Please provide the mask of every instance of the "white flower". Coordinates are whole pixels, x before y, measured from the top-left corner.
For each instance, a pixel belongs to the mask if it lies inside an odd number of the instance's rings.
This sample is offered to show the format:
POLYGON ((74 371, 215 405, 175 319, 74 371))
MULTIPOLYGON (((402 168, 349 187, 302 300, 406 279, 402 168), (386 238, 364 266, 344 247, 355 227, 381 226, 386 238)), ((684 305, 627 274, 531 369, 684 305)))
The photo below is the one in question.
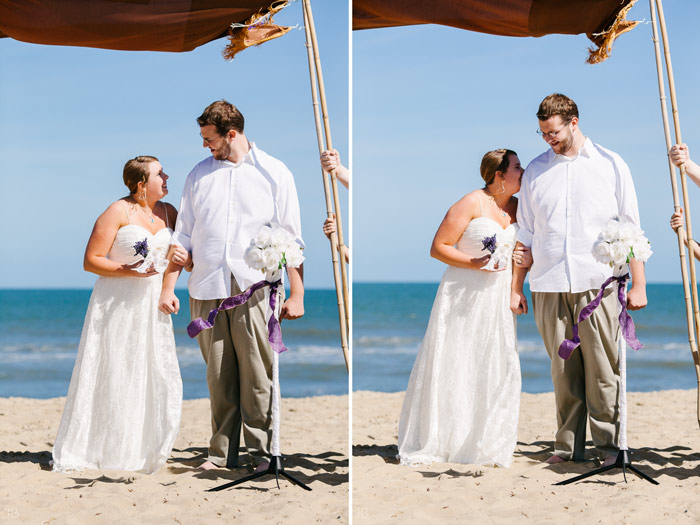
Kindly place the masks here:
POLYGON ((267 225, 263 225, 254 239, 253 243, 260 248, 270 244, 271 242, 272 230, 271 226, 267 225))
POLYGON ((599 240, 594 244, 593 253, 597 260, 606 264, 609 264, 613 259, 611 245, 610 243, 603 240, 599 240))
POLYGON ((603 240, 609 243, 613 242, 619 238, 620 222, 615 219, 611 219, 608 223, 603 231, 601 235, 603 240))
POLYGON ((305 258, 303 256, 301 247, 295 242, 294 242, 284 251, 287 267, 297 268, 302 264, 305 258))
POLYGON ((299 267, 304 260, 301 247, 297 243, 294 235, 278 225, 265 224, 261 228, 246 250, 244 256, 245 263, 252 268, 267 273, 281 269, 283 262, 289 267, 299 267))
POLYGON ((499 269, 507 268, 510 262, 512 255, 514 246, 509 243, 500 241, 497 236, 496 240, 497 242, 496 247, 489 260, 485 266, 481 269, 492 271, 501 270, 499 269))
POLYGON ((627 263, 627 259, 629 255, 630 247, 626 245, 619 241, 617 241, 610 244, 612 263, 615 266, 621 266, 627 263))
POLYGON ((647 261, 652 254, 649 242, 645 239, 640 239, 632 245, 632 250, 634 254, 634 259, 643 262, 647 261))
POLYGON ((279 268, 282 257, 282 253, 275 247, 269 246, 262 249, 261 254, 262 263, 264 271, 269 271, 274 270, 279 268))
POLYGON ((271 236, 270 244, 281 248, 285 248, 292 242, 294 242, 294 236, 289 232, 283 228, 279 227, 272 231, 271 236))
POLYGON ((262 270, 263 266, 262 257, 262 250, 259 248, 252 242, 250 246, 246 250, 244 256, 244 260, 248 266, 254 269, 258 270, 262 270))
POLYGON ((628 222, 620 222, 617 218, 609 221, 601 233, 593 247, 593 254, 596 260, 614 267, 621 267, 628 263, 632 257, 641 261, 646 261, 652 254, 648 240, 641 229, 635 224, 628 222))

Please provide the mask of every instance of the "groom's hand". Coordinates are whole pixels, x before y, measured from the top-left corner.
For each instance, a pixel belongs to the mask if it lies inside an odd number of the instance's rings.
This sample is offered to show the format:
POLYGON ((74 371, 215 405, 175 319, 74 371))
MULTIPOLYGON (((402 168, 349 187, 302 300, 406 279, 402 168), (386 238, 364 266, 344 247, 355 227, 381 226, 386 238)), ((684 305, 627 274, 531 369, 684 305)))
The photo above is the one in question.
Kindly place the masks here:
POLYGON ((167 291, 163 291, 160 296, 158 304, 158 308, 162 313, 167 314, 178 313, 180 305, 179 304, 179 300, 173 292, 167 291))
POLYGON ((527 301, 525 294, 521 291, 511 291, 510 309, 515 315, 527 314, 528 310, 528 306, 527 301))
POLYGON ((291 320, 301 318, 304 314, 304 308, 303 299, 299 297, 294 296, 290 296, 284 303, 282 307, 281 312, 280 319, 289 319, 291 320))
POLYGON ((637 310, 644 308, 647 304, 647 299, 645 287, 640 286, 638 287, 632 286, 629 291, 627 295, 627 309, 632 311, 637 310))

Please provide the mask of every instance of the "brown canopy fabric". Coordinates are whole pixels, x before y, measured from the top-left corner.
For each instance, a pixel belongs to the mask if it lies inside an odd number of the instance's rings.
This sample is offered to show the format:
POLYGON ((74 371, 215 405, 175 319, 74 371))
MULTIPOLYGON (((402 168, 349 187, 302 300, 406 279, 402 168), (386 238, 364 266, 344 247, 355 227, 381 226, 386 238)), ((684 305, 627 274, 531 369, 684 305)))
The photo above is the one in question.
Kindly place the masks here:
POLYGON ((627 22, 625 16, 636 0, 433 0, 353 0, 353 29, 367 29, 422 24, 440 24, 479 32, 506 36, 537 37, 549 34, 586 34, 599 48, 591 50, 590 62, 598 62, 607 58, 616 36, 633 28, 639 22, 627 22))
MULTIPOLYGON (((0 37, 7 37, 26 42, 42 44, 89 47, 122 50, 142 50, 180 52, 192 50, 211 41, 227 35, 231 23, 245 23, 258 13, 266 13, 274 0, 0 0, 0 37)), ((270 28, 256 26, 251 33, 262 30, 265 40, 272 38, 270 28)))

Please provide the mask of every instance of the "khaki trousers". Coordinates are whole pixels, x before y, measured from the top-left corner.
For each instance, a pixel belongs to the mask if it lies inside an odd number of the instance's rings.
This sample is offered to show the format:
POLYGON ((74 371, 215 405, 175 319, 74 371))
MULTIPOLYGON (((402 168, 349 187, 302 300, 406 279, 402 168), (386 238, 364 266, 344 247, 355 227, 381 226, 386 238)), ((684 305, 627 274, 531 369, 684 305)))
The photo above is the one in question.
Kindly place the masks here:
POLYGON ((567 361, 557 355, 559 346, 565 338, 571 338, 573 325, 580 312, 598 293, 597 289, 579 293, 561 293, 533 292, 532 297, 535 320, 551 360, 551 372, 555 396, 557 423, 554 454, 568 460, 581 460, 584 456, 586 432, 586 420, 589 420, 592 439, 600 457, 617 454, 619 439, 619 368, 618 344, 620 333, 618 315, 617 288, 611 286, 606 291, 600 305, 589 318, 579 325, 579 336, 582 342, 567 361))
MULTIPOLYGON (((207 379, 210 395, 212 434, 208 451, 210 461, 219 466, 231 468, 237 466, 239 453, 241 429, 246 447, 255 464, 262 462, 270 453, 271 429, 272 379, 272 350, 269 344, 266 320, 266 288, 256 291, 247 303, 219 313, 212 328, 201 332, 197 338, 207 369, 207 379)), ((191 318, 206 317, 210 311, 218 306, 224 298, 212 300, 199 300, 190 298, 191 318)), ((233 277, 231 282, 232 296, 242 292, 233 277)))

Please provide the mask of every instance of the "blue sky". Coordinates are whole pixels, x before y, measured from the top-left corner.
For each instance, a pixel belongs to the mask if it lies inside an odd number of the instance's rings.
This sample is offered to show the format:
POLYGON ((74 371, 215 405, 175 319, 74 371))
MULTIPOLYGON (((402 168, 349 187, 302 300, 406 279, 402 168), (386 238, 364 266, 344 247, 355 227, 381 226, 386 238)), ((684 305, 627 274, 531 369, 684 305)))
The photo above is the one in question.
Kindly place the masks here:
MULTIPOLYGON (((178 207, 183 182, 190 169, 209 154, 202 146, 195 119, 210 102, 224 98, 237 105, 246 118, 246 135, 264 150, 284 161, 295 175, 301 206, 307 260, 305 266, 307 288, 333 288, 330 248, 320 229, 326 213, 311 99, 307 57, 303 28, 240 54, 230 63, 220 56, 226 40, 215 41, 188 53, 129 52, 29 44, 8 39, 0 39, 0 178, 5 202, 0 208, 4 244, 0 288, 91 287, 97 277, 82 270, 84 248, 96 219, 109 204, 127 194, 121 178, 125 161, 139 154, 157 155, 170 177, 168 201, 178 207)), ((312 3, 321 56, 334 146, 348 157, 348 5, 343 0, 312 3)), ((301 2, 293 2, 275 17, 277 24, 303 27, 301 2)), ((341 188, 341 201, 347 202, 348 192, 341 188)), ((348 207, 342 209, 347 223, 348 207)), ((187 286, 184 277, 177 286, 187 286)))
MULTIPOLYGON (((564 92, 577 102, 581 114, 580 126, 586 136, 621 155, 630 167, 636 184, 642 223, 655 253, 647 264, 647 279, 651 282, 680 282, 677 241, 668 224, 673 205, 661 116, 651 26, 646 22, 618 39, 611 58, 599 65, 584 64, 590 42, 585 36, 552 35, 540 38, 509 38, 432 25, 353 32, 353 277, 355 281, 439 281, 445 265, 428 257, 431 240, 448 207, 463 195, 481 186, 479 164, 484 152, 503 146, 516 150, 525 165, 548 147, 537 134, 536 110, 543 97, 553 92, 564 92)), ((700 75, 697 57, 700 50, 696 22, 700 17, 700 2, 664 2, 684 141, 688 143, 696 160, 700 160, 700 105, 697 98, 700 75)), ((641 0, 630 10, 630 19, 650 21, 649 3, 641 0)), ((700 231, 700 206, 694 207, 696 231, 700 231)), ((698 202, 700 190, 694 186, 690 191, 691 202, 698 202)))

